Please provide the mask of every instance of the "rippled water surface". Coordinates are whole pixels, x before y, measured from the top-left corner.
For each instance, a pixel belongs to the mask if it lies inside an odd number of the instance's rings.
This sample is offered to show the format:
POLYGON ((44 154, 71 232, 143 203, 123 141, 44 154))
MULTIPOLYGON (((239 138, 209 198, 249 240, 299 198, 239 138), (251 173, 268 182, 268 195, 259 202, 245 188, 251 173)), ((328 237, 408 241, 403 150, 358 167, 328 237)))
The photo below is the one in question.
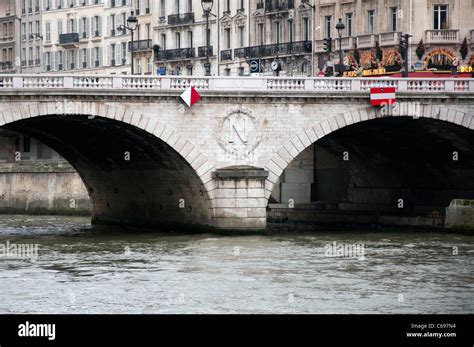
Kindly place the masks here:
POLYGON ((220 236, 209 234, 194 235, 170 234, 129 229, 91 227, 87 217, 29 216, 12 216, 0 215, 0 245, 13 244, 38 244, 38 257, 14 257, 0 253, 0 313, 474 313, 474 236, 444 233, 396 232, 321 232, 310 234, 282 234, 271 236, 220 236), (363 244, 365 257, 327 257, 328 244, 334 245, 334 241, 339 245, 363 244))

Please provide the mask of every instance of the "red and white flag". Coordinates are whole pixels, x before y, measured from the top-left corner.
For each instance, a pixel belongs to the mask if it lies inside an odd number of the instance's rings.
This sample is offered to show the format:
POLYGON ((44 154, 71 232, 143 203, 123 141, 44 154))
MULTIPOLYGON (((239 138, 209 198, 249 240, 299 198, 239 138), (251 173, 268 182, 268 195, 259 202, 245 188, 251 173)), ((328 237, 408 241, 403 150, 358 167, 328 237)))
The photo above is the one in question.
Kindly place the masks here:
POLYGON ((387 87, 385 88, 371 88, 370 91, 370 102, 371 106, 379 106, 383 104, 392 104, 396 102, 396 89, 393 87, 387 87))
POLYGON ((201 97, 199 93, 196 91, 194 87, 189 87, 182 93, 180 97, 182 98, 184 102, 189 106, 187 107, 192 107, 201 97))

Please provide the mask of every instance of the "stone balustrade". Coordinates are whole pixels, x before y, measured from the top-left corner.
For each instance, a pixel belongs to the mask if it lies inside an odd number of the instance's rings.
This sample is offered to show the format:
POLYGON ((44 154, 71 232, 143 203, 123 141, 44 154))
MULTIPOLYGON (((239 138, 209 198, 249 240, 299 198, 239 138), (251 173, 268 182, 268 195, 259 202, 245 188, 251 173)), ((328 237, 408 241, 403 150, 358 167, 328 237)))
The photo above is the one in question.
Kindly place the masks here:
POLYGON ((92 89, 109 90, 183 90, 191 86, 199 90, 220 91, 232 91, 237 92, 241 91, 280 92, 336 92, 340 91, 349 92, 369 92, 372 87, 394 87, 398 92, 421 93, 474 93, 474 79, 456 78, 439 79, 435 78, 320 78, 292 77, 203 77, 169 76, 139 76, 63 75, 0 75, 0 89, 30 90, 35 89, 62 89, 87 90, 92 89))

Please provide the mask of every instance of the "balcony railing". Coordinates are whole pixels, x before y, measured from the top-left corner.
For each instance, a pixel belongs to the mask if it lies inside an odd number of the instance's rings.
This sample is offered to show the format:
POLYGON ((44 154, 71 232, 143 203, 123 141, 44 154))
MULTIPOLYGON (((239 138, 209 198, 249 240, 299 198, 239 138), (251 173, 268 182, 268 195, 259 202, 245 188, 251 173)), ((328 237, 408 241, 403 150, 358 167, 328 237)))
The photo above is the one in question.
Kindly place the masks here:
POLYGON ((380 46, 389 46, 398 45, 401 33, 399 32, 387 32, 385 33, 380 33, 379 36, 379 42, 380 46))
POLYGON ((312 46, 310 41, 301 41, 288 43, 266 45, 247 47, 242 48, 234 49, 234 57, 239 58, 250 58, 269 57, 279 55, 296 54, 300 54, 311 53, 311 48, 312 46))
POLYGON ((194 23, 194 13, 186 13, 182 14, 178 14, 170 15, 168 17, 168 25, 185 25, 194 23))
MULTIPOLYGON (((350 50, 354 48, 354 39, 356 38, 350 37, 342 37, 342 49, 345 50, 350 50)), ((337 43, 335 49, 339 49, 339 39, 337 39, 333 42, 337 43)))
POLYGON ((8 62, 0 62, 0 69, 11 69, 13 66, 12 62, 6 61, 8 62))
POLYGON ((68 33, 64 34, 60 34, 59 37, 59 44, 64 45, 74 46, 78 44, 79 42, 79 34, 77 33, 68 33))
POLYGON ((357 44, 358 48, 370 48, 375 46, 376 36, 375 34, 366 34, 364 35, 359 35, 357 38, 357 44))
POLYGON ((232 49, 227 49, 229 50, 225 50, 221 51, 221 61, 232 60, 232 49))
MULTIPOLYGON (((201 90, 236 93, 244 91, 254 94, 284 91, 297 96, 304 92, 315 97, 325 98, 334 93, 341 97, 347 97, 349 92, 358 97, 369 98, 371 88, 379 88, 394 87, 398 93, 410 96, 417 94, 422 96, 427 95, 443 98, 443 93, 458 93, 471 96, 474 92, 474 79, 456 78, 389 78, 385 79, 375 78, 325 78, 285 77, 223 77, 151 76, 85 75, 58 74, 52 75, 22 74, 0 74, 0 90, 17 92, 23 90, 29 92, 33 91, 38 93, 37 89, 55 90, 62 89, 68 91, 72 89, 85 91, 95 88, 109 92, 123 92, 146 89, 151 89, 157 91, 182 90, 192 86, 201 90)), ((71 63, 71 68, 75 67, 71 63)))
POLYGON ((294 0, 265 0, 265 12, 271 12, 286 11, 294 8, 294 0))
POLYGON ((194 48, 179 48, 181 49, 159 50, 157 51, 155 55, 155 61, 177 60, 194 58, 195 56, 195 52, 194 48))
POLYGON ((133 46, 131 41, 130 43, 129 41, 129 51, 132 51, 132 47, 134 52, 137 52, 151 50, 152 48, 152 40, 150 39, 146 39, 148 40, 143 40, 133 41, 133 46))
POLYGON ((207 54, 207 47, 205 46, 201 46, 203 47, 198 47, 198 57, 207 57, 207 55, 212 56, 213 54, 213 46, 209 46, 209 54, 207 54))
POLYGON ((426 43, 438 43, 436 44, 443 43, 450 44, 455 43, 459 43, 459 30, 455 29, 447 29, 445 30, 426 30, 426 43))

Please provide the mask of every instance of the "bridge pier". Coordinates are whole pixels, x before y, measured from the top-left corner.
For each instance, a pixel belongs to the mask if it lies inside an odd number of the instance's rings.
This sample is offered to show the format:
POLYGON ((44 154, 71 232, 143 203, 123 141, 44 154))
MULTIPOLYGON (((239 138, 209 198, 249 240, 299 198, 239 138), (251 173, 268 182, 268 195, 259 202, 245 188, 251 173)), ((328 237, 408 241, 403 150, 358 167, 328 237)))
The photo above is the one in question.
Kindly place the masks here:
POLYGON ((266 227, 266 212, 267 200, 265 197, 265 180, 269 172, 263 169, 250 166, 233 166, 215 170, 212 174, 217 186, 213 192, 214 200, 214 225, 217 229, 226 230, 236 230, 244 232, 249 231, 263 231, 266 227))

